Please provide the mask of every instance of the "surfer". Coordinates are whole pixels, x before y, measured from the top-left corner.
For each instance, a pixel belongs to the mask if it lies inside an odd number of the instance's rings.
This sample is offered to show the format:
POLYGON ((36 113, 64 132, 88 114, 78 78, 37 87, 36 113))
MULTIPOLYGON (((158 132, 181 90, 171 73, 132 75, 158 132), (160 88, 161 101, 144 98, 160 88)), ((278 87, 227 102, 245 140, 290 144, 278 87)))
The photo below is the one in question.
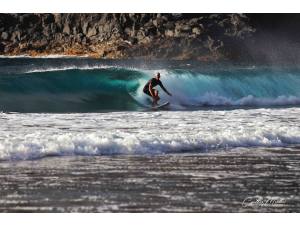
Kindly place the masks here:
POLYGON ((160 73, 158 72, 155 77, 149 80, 146 84, 143 89, 143 92, 151 97, 152 97, 153 101, 153 106, 157 105, 159 103, 157 103, 160 99, 159 95, 158 94, 158 90, 154 89, 154 87, 158 85, 170 96, 172 96, 172 94, 165 89, 167 88, 165 88, 160 80, 160 73))

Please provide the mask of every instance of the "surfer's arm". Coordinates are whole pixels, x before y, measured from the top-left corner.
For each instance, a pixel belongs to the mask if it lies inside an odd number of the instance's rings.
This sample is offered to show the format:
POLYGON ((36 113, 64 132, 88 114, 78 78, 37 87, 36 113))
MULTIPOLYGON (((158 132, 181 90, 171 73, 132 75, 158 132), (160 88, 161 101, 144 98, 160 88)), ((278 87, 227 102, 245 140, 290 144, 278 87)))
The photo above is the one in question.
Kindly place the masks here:
POLYGON ((164 91, 165 92, 169 95, 171 96, 173 95, 169 92, 168 91, 161 83, 160 86, 164 91))

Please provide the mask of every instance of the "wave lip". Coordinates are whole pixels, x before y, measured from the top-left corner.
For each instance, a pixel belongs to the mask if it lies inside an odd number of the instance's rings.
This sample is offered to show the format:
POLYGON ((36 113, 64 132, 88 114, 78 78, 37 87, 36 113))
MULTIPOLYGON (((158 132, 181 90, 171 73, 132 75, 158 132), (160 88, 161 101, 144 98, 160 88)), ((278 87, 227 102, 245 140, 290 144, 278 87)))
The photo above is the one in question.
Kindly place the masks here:
POLYGON ((118 68, 114 66, 102 65, 87 66, 89 65, 82 66, 79 66, 73 65, 71 66, 56 67, 52 67, 40 68, 30 69, 24 72, 24 73, 28 74, 33 73, 53 72, 60 71, 77 70, 98 70, 103 69, 116 68, 118 68))

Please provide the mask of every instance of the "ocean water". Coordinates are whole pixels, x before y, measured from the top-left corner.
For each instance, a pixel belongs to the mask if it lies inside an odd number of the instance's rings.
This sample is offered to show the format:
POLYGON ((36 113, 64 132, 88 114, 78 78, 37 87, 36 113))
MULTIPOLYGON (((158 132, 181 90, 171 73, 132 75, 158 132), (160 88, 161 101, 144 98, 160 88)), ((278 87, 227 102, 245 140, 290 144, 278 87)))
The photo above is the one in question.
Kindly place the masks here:
POLYGON ((290 66, 283 67, 203 64, 181 61, 127 61, 62 58, 41 59, 21 58, 0 58, 0 149, 1 211, 58 211, 62 212, 83 211, 99 212, 116 211, 146 211, 199 212, 203 211, 234 212, 260 211, 271 212, 290 212, 299 211, 299 201, 300 91, 300 69, 290 66), (170 106, 161 110, 150 110, 149 100, 142 92, 143 86, 156 72, 160 72, 163 84, 174 96, 167 96, 159 89, 163 101, 170 101, 170 106), (245 205, 249 198, 269 202, 268 204, 245 205), (62 190, 58 196, 51 186, 62 190))
POLYGON ((173 111, 180 110, 202 110, 211 107, 215 107, 228 109, 233 108, 288 106, 298 106, 300 102, 300 70, 294 67, 246 66, 241 66, 206 64, 201 64, 194 62, 169 61, 148 62, 116 61, 104 61, 80 58, 76 59, 44 59, 14 58, 8 59, 0 58, 0 98, 1 111, 6 112, 35 113, 68 113, 126 111, 143 111, 145 105, 149 105, 149 101, 142 91, 144 85, 156 72, 160 72, 165 86, 173 93, 172 98, 159 89, 163 101, 167 101, 171 103, 169 110, 173 111))

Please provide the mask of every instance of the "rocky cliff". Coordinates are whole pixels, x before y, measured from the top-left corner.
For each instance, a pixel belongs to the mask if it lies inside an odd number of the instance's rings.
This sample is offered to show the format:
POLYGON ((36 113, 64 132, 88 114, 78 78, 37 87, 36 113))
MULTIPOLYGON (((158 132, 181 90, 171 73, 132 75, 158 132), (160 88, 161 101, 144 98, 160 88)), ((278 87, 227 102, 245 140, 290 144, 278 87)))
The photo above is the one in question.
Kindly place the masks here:
POLYGON ((255 29, 250 25, 247 16, 240 14, 158 14, 151 14, 0 14, 0 55, 29 55, 33 56, 50 54, 73 55, 87 55, 102 58, 129 58, 166 59, 191 59, 204 60, 233 59, 241 56, 243 39, 251 37, 255 29))

